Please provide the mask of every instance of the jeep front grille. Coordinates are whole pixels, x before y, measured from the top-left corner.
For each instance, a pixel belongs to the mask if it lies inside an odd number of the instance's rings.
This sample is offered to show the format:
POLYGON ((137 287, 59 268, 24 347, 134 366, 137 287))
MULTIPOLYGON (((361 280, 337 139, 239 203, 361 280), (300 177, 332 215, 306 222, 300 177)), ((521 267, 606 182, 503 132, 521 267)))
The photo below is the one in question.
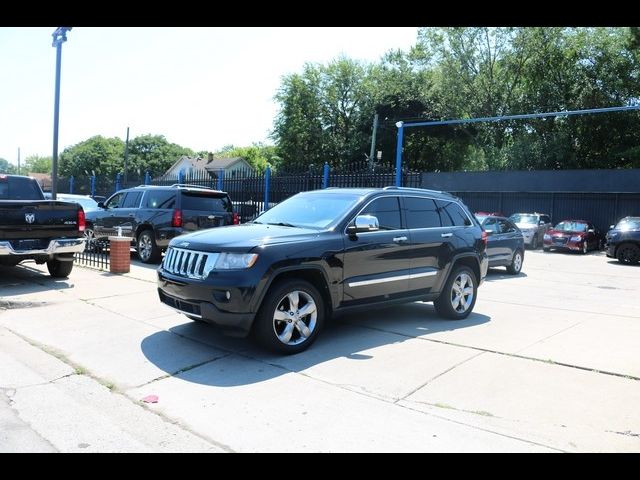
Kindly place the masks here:
POLYGON ((207 277, 213 268, 219 255, 218 253, 202 252, 172 247, 169 247, 165 255, 162 265, 163 270, 174 275, 184 277, 198 279, 203 279, 207 277))

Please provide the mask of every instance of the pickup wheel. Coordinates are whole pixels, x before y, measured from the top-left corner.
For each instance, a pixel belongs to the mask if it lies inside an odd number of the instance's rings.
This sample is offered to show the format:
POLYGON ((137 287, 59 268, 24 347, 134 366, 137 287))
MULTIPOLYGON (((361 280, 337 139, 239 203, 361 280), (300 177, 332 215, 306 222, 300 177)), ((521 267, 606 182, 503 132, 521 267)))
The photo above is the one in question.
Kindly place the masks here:
POLYGON ((52 277, 57 278, 64 278, 68 277, 71 272, 73 268, 73 261, 61 261, 56 259, 47 261, 47 267, 49 272, 52 277))
POLYGON ((438 314, 444 317, 455 320, 460 320, 466 318, 472 311, 476 302, 477 292, 477 284, 474 272, 467 266, 461 265, 454 268, 448 278, 440 295, 433 303, 438 314))
POLYGON ((160 258, 161 254, 160 248, 156 244, 153 231, 149 229, 145 229, 138 236, 136 244, 136 249, 140 260, 144 263, 157 263, 160 258))
POLYGON ((87 226, 84 231, 85 245, 85 252, 94 253, 99 251, 96 238, 95 236, 95 232, 91 226, 87 226))
POLYGON ((278 283, 271 287, 264 300, 257 317, 253 332, 256 339, 265 347, 278 353, 291 354, 302 352, 314 342, 323 325, 325 317, 325 311, 324 300, 316 288, 308 282, 303 280, 294 279, 278 283))

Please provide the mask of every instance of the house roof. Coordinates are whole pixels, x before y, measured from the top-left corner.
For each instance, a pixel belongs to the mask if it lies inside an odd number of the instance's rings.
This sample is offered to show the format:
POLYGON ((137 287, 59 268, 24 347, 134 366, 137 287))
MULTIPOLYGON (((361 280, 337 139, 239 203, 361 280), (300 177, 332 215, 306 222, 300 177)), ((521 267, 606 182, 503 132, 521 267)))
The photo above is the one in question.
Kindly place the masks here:
POLYGON ((243 162, 248 168, 252 168, 250 164, 240 157, 215 158, 211 160, 207 158, 182 156, 167 170, 167 172, 171 171, 178 165, 185 160, 187 160, 195 170, 201 170, 216 171, 222 169, 227 169, 238 162, 243 162))

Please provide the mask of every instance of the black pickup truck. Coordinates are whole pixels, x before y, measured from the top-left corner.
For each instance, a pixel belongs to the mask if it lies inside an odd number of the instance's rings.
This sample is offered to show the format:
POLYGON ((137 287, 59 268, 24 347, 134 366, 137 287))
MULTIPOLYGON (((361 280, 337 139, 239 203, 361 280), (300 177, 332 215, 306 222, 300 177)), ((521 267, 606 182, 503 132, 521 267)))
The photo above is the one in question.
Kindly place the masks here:
POLYGON ((46 263, 51 276, 59 278, 67 277, 73 269, 73 254, 84 250, 84 239, 85 217, 83 209, 79 204, 45 199, 44 195, 37 181, 30 177, 0 174, 0 265, 14 266, 25 260, 34 260, 39 264, 46 263))

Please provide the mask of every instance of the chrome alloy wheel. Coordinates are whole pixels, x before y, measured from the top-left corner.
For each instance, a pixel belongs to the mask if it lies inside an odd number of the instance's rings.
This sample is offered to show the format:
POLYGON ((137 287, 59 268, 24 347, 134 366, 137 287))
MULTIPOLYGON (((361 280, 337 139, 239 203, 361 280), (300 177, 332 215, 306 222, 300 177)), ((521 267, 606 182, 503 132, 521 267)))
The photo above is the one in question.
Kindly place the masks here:
POLYGON ((316 304, 313 299, 308 293, 298 290, 294 290, 280 299, 273 315, 273 329, 280 342, 286 345, 297 345, 303 343, 310 338, 316 327, 318 313, 316 304))
POLYGON ((455 279, 452 286, 451 295, 451 304, 455 312, 462 313, 466 312, 472 304, 474 296, 473 279, 466 273, 462 271, 455 279))

